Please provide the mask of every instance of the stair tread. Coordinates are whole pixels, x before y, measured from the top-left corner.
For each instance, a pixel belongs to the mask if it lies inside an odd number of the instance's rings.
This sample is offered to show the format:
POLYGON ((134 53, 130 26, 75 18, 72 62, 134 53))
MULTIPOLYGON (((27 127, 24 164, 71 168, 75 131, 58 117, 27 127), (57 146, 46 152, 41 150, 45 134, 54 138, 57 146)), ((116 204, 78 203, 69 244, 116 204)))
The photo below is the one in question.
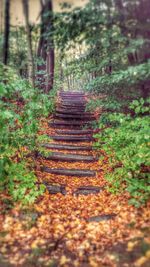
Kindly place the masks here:
POLYGON ((93 132, 93 130, 84 130, 80 129, 82 130, 57 130, 55 131, 57 134, 61 134, 64 135, 62 134, 70 135, 68 134, 73 135, 79 135, 92 134, 93 132))
POLYGON ((111 214, 104 214, 96 216, 89 217, 87 220, 87 222, 98 222, 107 220, 114 219, 116 216, 117 215, 113 213, 111 214))
POLYGON ((82 114, 64 114, 56 113, 54 117, 58 118, 69 119, 67 120, 71 119, 72 121, 72 119, 83 120, 93 120, 94 118, 94 116, 85 115, 84 113, 82 114))
POLYGON ((83 136, 67 135, 56 135, 58 136, 54 135, 48 135, 51 139, 59 141, 66 141, 70 142, 68 141, 74 142, 78 142, 82 141, 80 142, 86 141, 86 142, 88 141, 89 142, 93 140, 94 140, 92 136, 83 136))
POLYGON ((75 111, 71 109, 65 110, 67 109, 56 108, 56 113, 64 114, 68 114, 69 116, 69 114, 76 115, 82 115, 91 116, 92 114, 93 113, 85 112, 86 111, 82 112, 77 110, 75 111))
POLYGON ((44 156, 43 157, 50 160, 68 161, 70 162, 75 161, 81 161, 92 162, 97 160, 99 158, 97 158, 93 156, 86 155, 80 154, 66 154, 59 152, 52 152, 48 155, 44 156))
POLYGON ((56 168, 52 169, 48 167, 42 167, 42 171, 52 174, 63 175, 71 176, 84 177, 95 177, 96 175, 96 171, 80 169, 70 169, 56 168))
POLYGON ((92 150, 92 146, 82 146, 66 145, 63 144, 59 145, 61 144, 57 144, 51 143, 53 144, 43 144, 44 147, 51 149, 57 149, 64 150, 68 150, 81 151, 79 150, 84 151, 88 151, 92 150))
POLYGON ((58 120, 57 121, 55 120, 53 121, 49 123, 51 123, 59 125, 76 125, 89 124, 92 122, 90 121, 78 121, 74 120, 76 121, 72 120, 72 121, 58 120))
POLYGON ((60 193, 64 195, 66 195, 67 192, 66 191, 65 185, 60 185, 50 184, 46 182, 43 182, 50 194, 55 194, 60 193))
POLYGON ((85 108, 80 108, 66 107, 58 106, 58 110, 61 110, 61 113, 66 114, 70 114, 68 113, 73 114, 85 114, 85 108))
POLYGON ((74 195, 78 195, 76 196, 80 195, 84 195, 95 194, 99 193, 104 190, 104 187, 96 186, 82 186, 78 188, 77 188, 75 192, 74 191, 74 195))

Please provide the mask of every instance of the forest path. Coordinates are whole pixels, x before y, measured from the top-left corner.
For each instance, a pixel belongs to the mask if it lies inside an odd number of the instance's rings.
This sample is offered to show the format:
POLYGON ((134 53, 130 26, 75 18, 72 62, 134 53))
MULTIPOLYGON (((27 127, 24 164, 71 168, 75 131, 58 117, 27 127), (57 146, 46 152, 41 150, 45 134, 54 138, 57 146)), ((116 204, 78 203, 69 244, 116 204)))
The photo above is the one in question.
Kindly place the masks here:
MULTIPOLYGON (((44 147, 51 150, 43 159, 43 164, 42 171, 47 173, 51 176, 44 182, 50 194, 55 194, 60 193, 64 195, 70 192, 73 198, 76 198, 76 196, 83 195, 87 196, 93 194, 100 194, 102 190, 105 190, 99 178, 98 173, 102 171, 98 163, 98 157, 92 148, 92 143, 94 140, 93 136, 92 123, 95 119, 95 115, 85 111, 87 100, 87 98, 84 92, 69 92, 61 91, 58 96, 56 111, 51 122, 49 122, 49 126, 53 128, 53 134, 48 135, 52 142, 49 144, 44 144, 44 147), (67 190, 71 181, 78 180, 75 186, 71 186, 71 190, 67 190), (57 184, 54 179, 51 180, 52 176, 50 175, 57 175, 57 184), (62 183, 64 179, 66 182, 62 183)), ((115 214, 103 214, 95 216, 89 216, 86 221, 100 221, 114 218, 115 214)))
MULTIPOLYGON (((132 254, 132 248, 130 251, 130 246, 134 246, 133 240, 138 238, 141 234, 137 226, 131 226, 143 224, 142 217, 138 210, 128 204, 129 195, 125 193, 119 195, 115 195, 108 192, 107 187, 107 182, 104 175, 111 172, 111 167, 104 151, 94 149, 94 141, 92 123, 96 121, 96 116, 86 111, 86 105, 88 98, 84 92, 67 92, 61 91, 58 96, 57 102, 56 111, 51 120, 47 122, 43 131, 50 138, 49 142, 44 145, 48 152, 45 157, 39 157, 39 173, 37 173, 42 183, 45 183, 47 190, 43 197, 36 205, 36 210, 42 215, 38 220, 38 238, 42 239, 46 247, 47 255, 52 259, 52 263, 57 266, 71 267, 78 266, 85 267, 92 266, 90 267, 108 266, 112 267, 129 266, 140 266, 132 264, 138 258, 138 247, 140 247, 143 241, 137 241, 134 256, 132 254), (99 158, 103 154, 103 159, 99 158)), ((142 211, 144 212, 146 221, 148 216, 146 209, 142 211)), ((142 233, 142 239, 137 240, 142 240, 146 237, 142 233)))
POLYGON ((129 196, 128 192, 123 192, 117 195, 111 194, 107 189, 107 182, 104 176, 112 170, 105 152, 100 150, 93 149, 94 140, 93 135, 92 122, 95 116, 85 111, 87 98, 83 92, 62 92, 58 95, 56 112, 50 119, 45 119, 41 120, 41 127, 38 135, 48 135, 48 142, 42 145, 46 148, 46 154, 41 151, 36 161, 36 173, 40 184, 44 183, 47 189, 37 200, 35 203, 22 209, 17 205, 5 215, 2 222, 3 226, 3 233, 2 248, 0 248, 0 252, 3 251, 11 265, 6 265, 0 260, 0 266, 19 267, 55 267, 105 267, 149 267, 149 255, 143 258, 143 251, 147 246, 149 254, 148 232, 149 234, 149 210, 146 206, 138 209, 128 204, 129 196), (103 159, 99 158, 103 153, 103 159), (143 259, 146 264, 143 265, 143 259))

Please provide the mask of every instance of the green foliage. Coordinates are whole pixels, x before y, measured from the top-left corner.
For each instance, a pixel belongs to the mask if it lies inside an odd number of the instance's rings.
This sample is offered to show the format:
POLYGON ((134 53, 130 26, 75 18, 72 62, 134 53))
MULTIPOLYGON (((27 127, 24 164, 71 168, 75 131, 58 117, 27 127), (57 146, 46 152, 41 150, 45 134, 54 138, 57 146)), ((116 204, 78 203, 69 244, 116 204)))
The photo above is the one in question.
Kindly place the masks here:
POLYGON ((8 174, 3 175, 3 179, 1 180, 2 186, 1 190, 5 187, 12 196, 15 201, 20 200, 25 204, 34 202, 37 197, 42 194, 45 188, 45 186, 43 185, 39 185, 41 186, 36 185, 37 178, 36 178, 35 174, 26 167, 26 162, 21 161, 20 163, 16 163, 10 162, 11 163, 6 165, 5 161, 1 168, 3 168, 5 164, 5 172, 8 174))
POLYGON ((1 81, 0 88, 0 143, 0 185, 1 189, 7 189, 10 194, 12 195, 15 200, 23 200, 23 202, 33 202, 37 196, 43 192, 44 188, 43 186, 39 187, 36 184, 37 180, 35 174, 30 170, 27 158, 28 154, 34 155, 39 146, 41 141, 38 136, 40 117, 47 117, 50 113, 54 111, 54 91, 48 95, 44 94, 37 89, 30 86, 27 81, 19 78, 11 69, 0 66, 0 77, 1 81))
MULTIPOLYGON (((110 185, 110 192, 119 192, 122 190, 127 190, 132 197, 130 203, 138 206, 144 203, 150 196, 150 178, 149 174, 150 160, 150 154, 149 143, 150 137, 149 130, 150 120, 149 116, 140 116, 144 113, 150 111, 149 107, 144 105, 146 104, 143 99, 136 100, 131 103, 130 107, 133 108, 136 115, 133 117, 130 115, 125 115, 122 113, 114 113, 112 114, 108 113, 103 115, 99 122, 99 128, 105 128, 100 134, 96 134, 95 137, 98 138, 97 146, 103 148, 109 156, 109 160, 112 168, 112 172, 108 173, 106 177, 110 185)), ((148 105, 149 100, 147 100, 148 105)))
MULTIPOLYGON (((105 96, 105 97, 94 99, 91 98, 89 102, 87 103, 86 110, 95 112, 95 109, 100 108, 104 111, 104 110, 107 111, 105 110, 111 111, 109 110, 113 111, 117 111, 119 112, 122 108, 122 103, 120 103, 115 99, 105 96)), ((125 106, 126 104, 126 100, 124 104, 125 106)))
POLYGON ((87 89, 92 91, 95 90, 95 91, 99 90, 102 92, 109 92, 111 89, 111 93, 115 93, 115 91, 119 89, 123 91, 124 91, 126 86, 130 87, 134 85, 139 85, 146 80, 149 80, 150 78, 150 62, 142 64, 136 66, 132 66, 128 67, 126 70, 121 70, 114 72, 110 75, 108 74, 107 76, 106 74, 100 77, 98 77, 93 80, 88 84, 87 89))
MULTIPOLYGON (((9 66, 17 72, 17 74, 21 75, 21 77, 27 78, 28 76, 28 52, 27 48, 28 46, 27 44, 26 31, 24 26, 16 25, 17 26, 10 25, 9 45, 9 66)), ((36 59, 37 41, 38 43, 39 33, 39 25, 30 25, 31 27, 32 42, 34 58, 36 59)), ((4 39, 3 32, 1 33, 0 34, 0 61, 2 61, 3 53, 3 37, 4 39)))
MULTIPOLYGON (((149 26, 149 12, 150 4, 149 0, 138 1, 133 1, 123 0, 119 1, 103 0, 99 1, 95 0, 90 0, 84 7, 60 13, 55 15, 55 39, 56 45, 60 51, 63 66, 64 84, 70 87, 70 86, 74 88, 74 81, 77 88, 85 89, 99 93, 106 93, 110 95, 127 94, 134 90, 134 99, 137 95, 143 98, 141 87, 150 80, 150 65, 149 61, 150 57, 150 43, 148 30, 149 26), (68 51, 70 48, 70 54, 68 57, 68 51)), ((122 99, 120 96, 120 102, 122 99)))

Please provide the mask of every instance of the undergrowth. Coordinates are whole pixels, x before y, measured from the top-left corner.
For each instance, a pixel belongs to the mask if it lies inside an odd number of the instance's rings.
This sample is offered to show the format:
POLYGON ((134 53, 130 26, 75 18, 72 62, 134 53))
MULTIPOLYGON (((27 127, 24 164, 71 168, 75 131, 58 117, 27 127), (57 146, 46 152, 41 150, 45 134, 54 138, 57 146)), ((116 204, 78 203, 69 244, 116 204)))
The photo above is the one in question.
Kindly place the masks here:
MULTIPOLYGON (((138 207, 143 204, 149 199, 150 195, 150 177, 149 173, 150 167, 150 144, 149 142, 150 138, 149 127, 150 123, 149 112, 149 108, 150 98, 145 101, 141 97, 141 99, 132 101, 129 106, 131 113, 125 114, 122 112, 103 112, 98 122, 98 128, 103 130, 93 136, 98 139, 96 143, 97 148, 105 151, 109 157, 109 162, 111 167, 111 171, 105 175, 109 185, 109 190, 114 193, 119 193, 126 189, 130 194, 131 198, 129 202, 134 205, 138 207)), ((101 156, 100 160, 103 160, 103 156, 101 156)), ((118 108, 121 106, 118 104, 118 108)))
POLYGON ((20 200, 24 203, 32 202, 44 191, 44 185, 37 186, 37 178, 34 173, 34 162, 32 162, 28 155, 36 153, 36 149, 42 140, 38 136, 38 134, 40 119, 48 116, 54 109, 54 101, 55 91, 50 92, 47 96, 36 88, 32 88, 26 80, 22 79, 10 68, 4 68, 1 64, 0 69, 0 77, 1 81, 0 88, 0 191, 4 190, 13 197, 14 200, 20 200))

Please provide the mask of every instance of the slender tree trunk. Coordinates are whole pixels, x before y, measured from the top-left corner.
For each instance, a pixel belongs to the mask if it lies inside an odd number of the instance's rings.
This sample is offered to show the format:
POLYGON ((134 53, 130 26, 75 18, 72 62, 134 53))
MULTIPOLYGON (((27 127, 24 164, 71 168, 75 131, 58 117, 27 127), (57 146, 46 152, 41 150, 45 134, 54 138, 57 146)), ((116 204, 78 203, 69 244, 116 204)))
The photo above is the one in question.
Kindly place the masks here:
POLYGON ((10 0, 5 0, 5 11, 4 26, 4 36, 3 51, 3 62, 6 66, 8 63, 9 47, 9 41, 10 25, 10 0))
POLYGON ((29 7, 28 2, 29 4, 28 0, 22 0, 23 5, 23 9, 25 18, 25 23, 27 36, 28 52, 28 70, 29 80, 32 84, 34 87, 35 71, 34 66, 34 62, 32 46, 32 41, 30 28, 29 17, 29 7))
POLYGON ((42 8, 41 15, 41 27, 39 43, 37 54, 40 61, 42 61, 38 64, 37 68, 39 73, 37 77, 38 83, 39 83, 39 87, 45 91, 47 93, 53 88, 54 72, 55 59, 54 50, 54 44, 52 30, 53 32, 53 14, 52 1, 50 0, 41 0, 41 10, 42 8), (52 32, 51 33, 51 34, 48 33, 52 32))
POLYGON ((54 50, 53 48, 49 46, 48 48, 47 57, 47 85, 46 90, 47 94, 53 87, 54 75, 54 50))
POLYGON ((44 91, 45 89, 45 83, 46 65, 45 63, 46 59, 46 43, 44 41, 44 5, 42 0, 40 0, 41 8, 41 20, 40 33, 40 37, 38 45, 37 54, 38 59, 37 66, 37 81, 38 87, 44 91))

